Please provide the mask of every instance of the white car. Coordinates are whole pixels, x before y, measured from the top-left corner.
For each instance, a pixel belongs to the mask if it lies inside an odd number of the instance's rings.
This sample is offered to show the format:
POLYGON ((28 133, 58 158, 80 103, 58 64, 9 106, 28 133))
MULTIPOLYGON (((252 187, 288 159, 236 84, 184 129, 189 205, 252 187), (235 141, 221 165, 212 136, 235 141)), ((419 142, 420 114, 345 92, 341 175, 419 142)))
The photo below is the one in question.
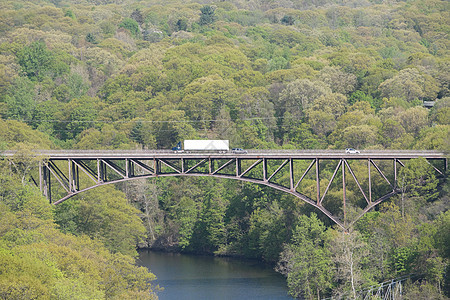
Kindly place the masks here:
POLYGON ((345 153, 350 154, 356 154, 360 153, 360 151, 353 148, 347 148, 346 150, 345 148, 345 153))
POLYGON ((240 148, 233 148, 232 151, 232 153, 237 154, 246 154, 249 153, 245 150, 240 148))

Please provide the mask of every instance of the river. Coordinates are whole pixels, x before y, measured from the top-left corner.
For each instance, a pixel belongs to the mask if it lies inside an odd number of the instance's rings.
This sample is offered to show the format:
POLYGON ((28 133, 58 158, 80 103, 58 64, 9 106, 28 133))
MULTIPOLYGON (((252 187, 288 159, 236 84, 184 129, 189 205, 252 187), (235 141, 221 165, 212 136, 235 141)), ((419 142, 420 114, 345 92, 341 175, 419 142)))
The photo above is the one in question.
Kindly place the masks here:
POLYGON ((160 300, 215 299, 256 299, 260 300, 267 299, 294 299, 288 296, 285 278, 268 266, 256 261, 230 258, 158 252, 147 250, 139 250, 139 264, 146 267, 157 276, 157 280, 152 283, 161 285, 165 290, 157 293, 160 300))

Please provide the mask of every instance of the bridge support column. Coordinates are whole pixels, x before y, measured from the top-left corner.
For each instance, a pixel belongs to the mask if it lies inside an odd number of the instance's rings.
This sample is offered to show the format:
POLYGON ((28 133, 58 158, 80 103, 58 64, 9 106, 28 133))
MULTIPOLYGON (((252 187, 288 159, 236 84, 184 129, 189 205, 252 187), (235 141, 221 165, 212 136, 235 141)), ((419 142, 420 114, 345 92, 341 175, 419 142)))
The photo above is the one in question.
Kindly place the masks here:
POLYGON ((103 179, 101 173, 102 172, 101 167, 101 160, 99 159, 97 159, 97 182, 99 182, 99 183, 103 181, 103 179))
POLYGON ((42 181, 41 186, 43 195, 48 199, 50 203, 52 203, 51 194, 51 178, 50 173, 47 167, 48 166, 42 165, 40 164, 41 171, 40 172, 40 176, 42 179, 42 181))
POLYGON ((289 169, 290 185, 290 190, 293 191, 294 191, 294 172, 293 159, 291 158, 289 158, 289 169))
POLYGON ((38 169, 39 175, 39 184, 40 192, 43 193, 43 174, 42 161, 39 161, 39 171, 38 169))
POLYGON ((263 158, 263 181, 265 182, 269 181, 267 179, 267 159, 265 158, 263 158))
POLYGON ((320 202, 320 188, 319 171, 319 160, 320 159, 316 158, 316 177, 317 193, 317 204, 321 203, 320 202))
POLYGON ((68 182, 69 193, 73 192, 77 191, 79 188, 79 179, 78 168, 77 166, 72 159, 68 159, 68 166, 69 168, 68 177, 69 175, 68 182))
POLYGON ((372 198, 371 181, 371 162, 369 158, 368 161, 368 181, 369 197, 369 202, 372 203, 372 198))
POLYGON ((394 181, 393 185, 394 191, 397 187, 397 160, 398 159, 394 158, 394 181))
POLYGON ((346 190, 345 173, 345 160, 343 159, 341 160, 342 164, 342 171, 343 189, 343 205, 344 223, 344 227, 346 227, 346 190))
POLYGON ((236 177, 239 177, 241 173, 241 160, 238 158, 236 158, 236 177))

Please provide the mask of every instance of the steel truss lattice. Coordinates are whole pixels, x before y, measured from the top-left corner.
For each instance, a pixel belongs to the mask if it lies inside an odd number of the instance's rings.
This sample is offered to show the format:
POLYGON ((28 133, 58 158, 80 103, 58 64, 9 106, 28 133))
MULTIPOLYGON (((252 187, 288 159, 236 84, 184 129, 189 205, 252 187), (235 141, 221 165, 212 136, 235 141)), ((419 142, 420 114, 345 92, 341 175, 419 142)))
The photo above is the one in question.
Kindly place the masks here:
POLYGON ((438 174, 443 175, 447 168, 447 159, 443 153, 431 152, 386 154, 372 153, 348 155, 335 151, 328 151, 320 153, 310 152, 263 152, 244 154, 191 153, 175 154, 171 152, 161 152, 100 151, 94 152, 72 151, 43 151, 39 153, 45 157, 40 163, 38 173, 39 180, 33 180, 52 204, 58 204, 78 194, 99 186, 142 178, 173 176, 208 176, 246 181, 267 186, 290 194, 317 208, 339 226, 346 230, 364 214, 383 201, 400 192, 398 185, 398 171, 405 160, 421 156, 439 163, 439 167, 432 165, 438 174), (352 185, 353 199, 356 192, 362 204, 357 216, 347 221, 348 191, 348 184, 352 185), (326 205, 332 189, 341 191, 342 203, 340 212, 330 210, 326 205), (302 191, 302 185, 305 181, 314 182, 315 188, 314 193, 302 191), (381 195, 374 191, 374 181, 385 184, 385 193, 381 195), (334 170, 330 177, 329 171, 324 171, 324 164, 327 170, 334 170), (52 194, 57 194, 58 199, 54 201, 52 194))

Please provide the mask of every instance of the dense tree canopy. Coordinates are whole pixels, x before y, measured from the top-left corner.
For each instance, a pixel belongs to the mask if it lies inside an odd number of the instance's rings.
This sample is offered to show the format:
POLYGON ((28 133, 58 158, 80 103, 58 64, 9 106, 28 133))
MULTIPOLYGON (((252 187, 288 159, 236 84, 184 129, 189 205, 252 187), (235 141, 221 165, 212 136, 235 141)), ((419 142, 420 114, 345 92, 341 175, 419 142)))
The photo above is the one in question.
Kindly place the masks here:
MULTIPOLYGON (((450 134, 449 47, 448 36, 449 2, 441 0, 383 1, 316 1, 296 0, 274 1, 184 1, 44 0, 22 1, 5 0, 0 2, 0 149, 20 149, 15 170, 24 186, 16 186, 20 194, 10 194, 8 174, 0 174, 0 260, 10 271, 0 274, 0 291, 13 298, 20 291, 26 290, 26 297, 70 298, 74 293, 88 299, 153 297, 147 280, 154 277, 133 265, 136 244, 171 250, 251 257, 274 263, 287 278, 291 295, 312 298, 333 295, 353 295, 358 289, 414 271, 421 279, 411 284, 407 293, 416 299, 424 295, 449 295, 448 237, 436 228, 448 226, 448 186, 425 160, 410 160, 398 175, 398 186, 403 192, 367 214, 348 234, 337 231, 325 216, 293 198, 259 186, 211 179, 171 178, 137 182, 91 191, 52 211, 24 180, 40 158, 32 156, 32 149, 169 149, 182 139, 228 139, 233 147, 264 149, 422 149, 448 151, 450 134), (82 261, 83 253, 92 253, 92 260, 82 261), (37 277, 40 269, 47 276, 37 277), (35 230, 24 226, 33 223, 35 230)), ((347 194, 351 208, 357 211, 365 200, 358 196, 359 187, 349 182, 347 194)), ((299 186, 307 196, 316 193, 315 181, 306 177, 299 186)), ((337 212, 342 210, 336 199, 342 188, 331 186, 328 200, 337 212)), ((372 184, 375 195, 387 189, 377 177, 372 184)), ((321 171, 321 185, 334 169, 326 164, 321 171)), ((281 170, 274 180, 288 180, 285 170, 281 170)), ((364 166, 353 165, 360 179, 364 166)))

